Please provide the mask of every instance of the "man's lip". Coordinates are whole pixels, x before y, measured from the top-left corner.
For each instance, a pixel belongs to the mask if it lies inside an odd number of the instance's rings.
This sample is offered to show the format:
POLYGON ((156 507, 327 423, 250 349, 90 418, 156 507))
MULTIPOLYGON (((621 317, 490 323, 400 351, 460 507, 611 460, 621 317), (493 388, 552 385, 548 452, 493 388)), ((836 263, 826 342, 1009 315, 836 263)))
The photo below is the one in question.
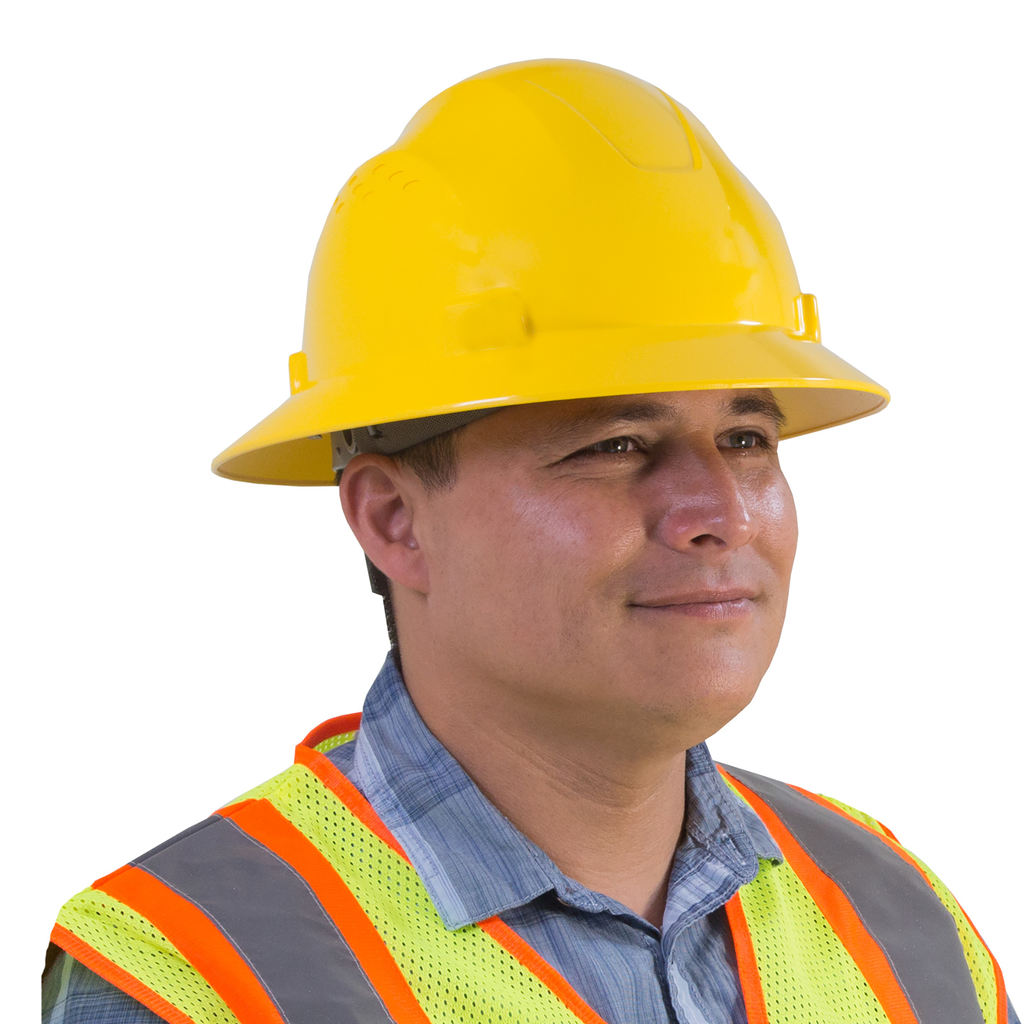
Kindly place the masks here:
POLYGON ((725 590, 703 590, 629 602, 630 606, 646 608, 666 608, 674 606, 725 604, 746 600, 754 600, 757 596, 757 592, 749 588, 734 588, 725 590))

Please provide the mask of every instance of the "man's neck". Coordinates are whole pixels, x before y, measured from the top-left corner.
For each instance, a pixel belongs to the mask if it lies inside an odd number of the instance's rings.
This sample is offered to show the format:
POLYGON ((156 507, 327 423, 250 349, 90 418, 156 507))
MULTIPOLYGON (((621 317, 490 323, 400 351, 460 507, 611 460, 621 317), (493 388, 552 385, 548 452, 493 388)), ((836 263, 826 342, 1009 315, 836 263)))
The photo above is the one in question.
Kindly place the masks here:
POLYGON ((655 751, 641 744, 603 743, 598 737, 539 727, 507 709, 461 699, 456 701, 415 672, 406 680, 412 699, 428 728, 451 753, 497 809, 548 855, 564 874, 591 889, 616 900, 656 926, 661 926, 674 854, 679 842, 685 813, 685 749, 655 751))

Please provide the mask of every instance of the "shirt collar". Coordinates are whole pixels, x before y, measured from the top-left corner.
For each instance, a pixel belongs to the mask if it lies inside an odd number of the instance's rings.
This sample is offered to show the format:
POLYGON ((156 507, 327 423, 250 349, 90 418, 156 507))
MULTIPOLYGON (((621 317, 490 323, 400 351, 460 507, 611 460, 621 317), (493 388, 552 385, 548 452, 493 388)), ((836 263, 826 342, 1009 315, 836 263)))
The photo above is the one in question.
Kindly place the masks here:
MULTIPOLYGON (((412 703, 393 658, 390 654, 367 696, 360 730, 354 743, 339 747, 329 755, 357 786, 409 856, 447 928, 456 929, 521 906, 548 892, 583 910, 614 910, 613 902, 566 877, 539 847, 524 836, 488 801, 458 763, 427 728, 412 703)), ((733 891, 757 873, 759 858, 781 861, 781 853, 754 812, 728 789, 715 767, 704 743, 688 751, 686 837, 676 853, 666 922, 688 916, 685 891, 694 871, 712 857, 734 884, 733 891)))

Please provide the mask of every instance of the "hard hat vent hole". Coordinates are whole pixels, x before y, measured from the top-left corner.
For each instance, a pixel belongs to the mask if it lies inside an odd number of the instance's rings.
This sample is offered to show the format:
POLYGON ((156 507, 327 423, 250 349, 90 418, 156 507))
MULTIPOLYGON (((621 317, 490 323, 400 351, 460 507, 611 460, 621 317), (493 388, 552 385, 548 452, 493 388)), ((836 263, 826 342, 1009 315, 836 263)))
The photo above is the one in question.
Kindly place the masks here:
MULTIPOLYGON (((350 454, 355 454, 355 444, 352 430, 348 429, 341 431, 342 438, 347 449, 350 454)), ((340 449, 337 454, 341 454, 340 449)))

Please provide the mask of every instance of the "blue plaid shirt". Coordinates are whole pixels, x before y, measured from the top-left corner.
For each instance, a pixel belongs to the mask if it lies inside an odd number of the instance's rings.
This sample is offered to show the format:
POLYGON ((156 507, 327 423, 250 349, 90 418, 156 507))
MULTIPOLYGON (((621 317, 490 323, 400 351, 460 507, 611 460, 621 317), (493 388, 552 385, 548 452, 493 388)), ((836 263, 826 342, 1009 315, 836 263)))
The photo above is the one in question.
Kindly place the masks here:
MULTIPOLYGON (((417 870, 447 928, 456 929, 498 915, 532 945, 609 1024, 747 1024, 730 933, 723 909, 729 898, 758 872, 760 862, 779 863, 783 856, 757 816, 724 785, 703 743, 687 753, 685 836, 675 856, 661 931, 621 904, 570 879, 490 804, 456 761, 425 727, 390 656, 367 696, 361 729, 355 742, 336 748, 327 755, 352 780, 402 845, 417 870)), ((43 1024, 160 1024, 162 1019, 63 953, 50 971, 44 990, 43 1024)), ((1009 1024, 1020 1024, 1011 1007, 1009 1024)))

